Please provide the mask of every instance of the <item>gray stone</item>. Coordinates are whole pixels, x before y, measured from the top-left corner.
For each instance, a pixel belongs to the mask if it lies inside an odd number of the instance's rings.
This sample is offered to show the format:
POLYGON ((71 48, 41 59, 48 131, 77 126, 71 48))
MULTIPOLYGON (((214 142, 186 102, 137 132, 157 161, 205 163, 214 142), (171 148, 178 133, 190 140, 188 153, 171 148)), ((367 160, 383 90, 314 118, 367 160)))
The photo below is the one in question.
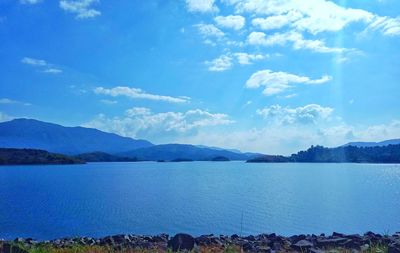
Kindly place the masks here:
POLYGON ((324 253, 324 251, 320 249, 316 248, 312 248, 308 251, 311 253, 324 253))
POLYGON ((393 243, 389 245, 388 248, 388 253, 400 253, 400 244, 393 243))
POLYGON ((301 240, 296 243, 291 245, 295 250, 302 251, 309 249, 314 246, 313 243, 310 242, 306 240, 301 240))
POLYGON ((177 234, 172 238, 168 242, 168 248, 175 252, 185 250, 190 251, 194 248, 195 244, 195 240, 191 235, 187 234, 179 233, 181 234, 177 234))

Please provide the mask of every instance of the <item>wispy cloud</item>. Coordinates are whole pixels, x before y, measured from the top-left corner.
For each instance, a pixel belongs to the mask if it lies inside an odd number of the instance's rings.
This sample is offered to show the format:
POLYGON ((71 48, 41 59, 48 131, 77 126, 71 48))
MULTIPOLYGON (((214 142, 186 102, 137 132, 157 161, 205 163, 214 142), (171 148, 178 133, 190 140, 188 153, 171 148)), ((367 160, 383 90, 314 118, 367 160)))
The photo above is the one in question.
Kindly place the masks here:
POLYGON ((215 4, 215 0, 186 0, 186 5, 189 12, 198 12, 202 13, 213 12, 218 12, 219 10, 215 4))
POLYGON ((291 42, 293 49, 297 50, 302 49, 310 50, 315 52, 324 53, 342 53, 353 50, 355 49, 350 49, 334 47, 330 47, 326 46, 325 42, 321 40, 313 40, 305 39, 301 33, 293 31, 283 33, 276 33, 272 35, 268 36, 262 32, 253 32, 248 36, 247 40, 248 44, 252 45, 261 46, 284 46, 291 42))
POLYGON ((47 66, 47 62, 44 60, 31 58, 29 57, 24 57, 21 61, 22 63, 34 66, 47 66))
POLYGON ((275 95, 283 92, 293 87, 293 84, 322 84, 330 81, 333 77, 326 75, 318 79, 312 79, 306 76, 301 76, 285 72, 275 72, 268 70, 262 70, 255 73, 247 80, 246 85, 247 88, 255 88, 264 87, 263 94, 267 96, 275 95))
POLYGON ((228 4, 234 5, 237 13, 249 13, 253 15, 261 15, 265 17, 253 19, 252 24, 257 27, 264 30, 277 29, 287 26, 291 29, 301 32, 305 31, 314 35, 325 32, 335 32, 340 31, 351 24, 356 23, 360 23, 381 32, 383 35, 394 36, 400 35, 399 29, 400 29, 399 17, 383 17, 362 9, 349 8, 341 6, 331 1, 324 0, 302 1, 300 2, 295 0, 279 1, 242 0, 244 1, 223 1, 228 4))
POLYGON ((30 106, 32 104, 25 102, 19 101, 7 98, 0 98, 0 104, 4 104, 15 105, 17 104, 26 106, 30 106))
POLYGON ((100 102, 107 105, 113 105, 118 103, 118 102, 114 100, 102 99, 101 98, 100 102))
POLYGON ((184 103, 189 101, 190 99, 187 97, 175 97, 160 95, 151 94, 144 91, 138 88, 135 88, 123 86, 117 86, 119 87, 109 88, 97 87, 93 90, 97 94, 101 94, 110 96, 114 97, 123 96, 135 99, 146 99, 151 100, 168 102, 175 103, 184 103))
POLYGON ((58 74, 64 72, 60 69, 54 68, 49 68, 47 69, 46 69, 42 72, 47 73, 54 74, 58 74))
POLYGON ((238 30, 242 29, 245 25, 245 19, 243 16, 237 15, 230 15, 226 16, 218 16, 214 18, 215 21, 218 26, 231 29, 238 30))
POLYGON ((273 121, 279 124, 284 124, 282 125, 291 124, 315 124, 319 120, 324 120, 331 116, 333 108, 328 107, 324 107, 320 105, 316 104, 310 104, 302 107, 290 108, 292 107, 283 107, 279 105, 274 105, 257 110, 257 114, 262 116, 262 117, 270 122, 273 121))
POLYGON ((0 112, 0 122, 3 122, 8 121, 13 119, 14 118, 2 112, 0 112))
POLYGON ((101 12, 93 8, 92 9, 92 5, 97 3, 100 1, 98 0, 61 0, 59 3, 60 8, 67 12, 69 12, 75 14, 77 19, 82 19, 93 18, 97 16, 101 15, 101 12))
POLYGON ((102 114, 98 115, 95 119, 83 125, 93 127, 106 131, 117 133, 126 136, 152 139, 156 136, 168 136, 169 134, 176 135, 192 133, 202 128, 211 127, 221 125, 226 125, 234 123, 234 121, 230 119, 228 115, 219 113, 212 113, 199 109, 190 110, 185 112, 168 112, 154 113, 149 108, 141 107, 136 107, 126 110, 125 116, 110 118, 102 114))
POLYGON ((37 4, 43 1, 41 0, 20 0, 19 2, 22 4, 30 4, 32 5, 37 4))
POLYGON ((393 18, 389 17, 382 17, 376 16, 373 22, 371 22, 364 32, 370 31, 374 31, 378 30, 382 32, 384 35, 391 36, 400 36, 400 17, 393 18))
POLYGON ((251 54, 243 52, 238 52, 240 53, 234 53, 233 55, 236 57, 239 64, 244 65, 252 64, 255 61, 262 60, 270 57, 268 56, 270 55, 262 54, 251 54))
POLYGON ((211 61, 206 61, 205 64, 208 65, 208 70, 210 71, 217 72, 221 72, 227 70, 231 68, 233 64, 232 65, 232 60, 233 60, 230 56, 224 55, 221 56, 211 61))
POLYGON ((218 28, 212 24, 204 24, 200 23, 202 24, 198 24, 194 26, 197 27, 201 35, 202 35, 205 37, 211 37, 220 38, 224 36, 225 34, 218 28))
POLYGON ((41 71, 44 73, 55 74, 59 74, 63 72, 62 70, 53 66, 53 64, 51 64, 45 61, 46 60, 32 58, 28 57, 24 57, 21 61, 21 63, 36 67, 44 69, 41 71))

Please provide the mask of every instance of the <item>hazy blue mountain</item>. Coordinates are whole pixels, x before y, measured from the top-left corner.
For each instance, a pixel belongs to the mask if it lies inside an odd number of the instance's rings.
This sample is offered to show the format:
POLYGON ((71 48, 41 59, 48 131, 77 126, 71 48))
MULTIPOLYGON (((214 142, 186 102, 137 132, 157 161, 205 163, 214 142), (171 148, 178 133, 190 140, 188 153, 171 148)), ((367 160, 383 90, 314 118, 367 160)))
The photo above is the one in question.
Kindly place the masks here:
POLYGON ((245 155, 250 158, 262 156, 265 154, 250 152, 243 152, 237 149, 227 149, 211 146, 199 145, 195 145, 196 147, 203 148, 218 150, 230 151, 231 152, 245 155))
POLYGON ((138 149, 122 153, 118 155, 122 156, 131 157, 135 157, 140 160, 150 160, 154 161, 161 160, 169 161, 178 160, 194 160, 198 161, 205 160, 212 160, 218 157, 225 157, 230 160, 246 160, 250 158, 250 156, 242 153, 238 153, 226 150, 222 150, 213 148, 199 147, 194 145, 180 144, 165 144, 163 145, 157 145, 150 147, 138 149))
POLYGON ((95 129, 80 127, 66 127, 59 125, 31 119, 15 119, 11 121, 0 123, 0 147, 5 148, 23 148, 42 149, 50 152, 54 152, 66 154, 77 154, 98 151, 109 153, 117 153, 132 150, 138 148, 150 147, 154 144, 144 140, 137 140, 102 131, 95 129))
POLYGON ((391 145, 395 145, 400 144, 400 139, 390 139, 392 140, 387 140, 379 142, 351 142, 344 145, 342 146, 348 146, 365 147, 384 146, 391 145))

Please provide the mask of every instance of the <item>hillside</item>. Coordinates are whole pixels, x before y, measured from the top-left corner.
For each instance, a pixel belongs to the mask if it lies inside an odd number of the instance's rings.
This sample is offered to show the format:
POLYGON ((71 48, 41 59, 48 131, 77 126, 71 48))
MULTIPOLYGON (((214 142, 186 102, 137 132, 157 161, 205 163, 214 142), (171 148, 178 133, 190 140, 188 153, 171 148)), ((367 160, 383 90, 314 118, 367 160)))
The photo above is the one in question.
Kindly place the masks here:
POLYGON ((387 140, 379 142, 351 142, 344 145, 342 146, 348 146, 365 147, 371 147, 380 146, 395 145, 400 144, 400 139, 390 139, 392 140, 387 140))
POLYGON ((347 162, 352 163, 400 163, 400 145, 389 145, 387 146, 365 147, 348 146, 335 148, 327 148, 320 146, 313 146, 305 151, 301 151, 296 154, 292 154, 290 157, 276 156, 263 156, 248 160, 247 162, 255 163, 260 162, 288 162, 333 163, 343 163, 347 162))
POLYGON ((64 155, 52 153, 43 150, 29 149, 18 149, 4 148, 0 148, 0 165, 17 165, 40 164, 76 164, 83 163, 85 162, 77 158, 69 157, 64 155))
POLYGON ((0 123, 0 148, 23 148, 42 149, 50 152, 54 152, 66 154, 76 154, 99 151, 113 154, 114 153, 123 152, 139 148, 149 147, 154 144, 144 140, 137 140, 102 131, 95 129, 80 127, 66 127, 59 125, 31 119, 16 119, 11 121, 0 123))
POLYGON ((90 153, 85 153, 74 156, 76 158, 82 160, 86 162, 134 162, 139 161, 135 158, 131 158, 118 156, 113 155, 103 152, 92 152, 90 153))
POLYGON ((242 153, 238 153, 226 150, 222 150, 213 148, 204 148, 192 145, 182 144, 166 144, 162 145, 156 145, 151 147, 138 149, 118 154, 118 155, 122 156, 131 157, 135 157, 140 160, 150 160, 152 161, 163 160, 167 161, 180 160, 211 161, 217 157, 224 157, 230 160, 246 160, 253 157, 253 156, 242 153))

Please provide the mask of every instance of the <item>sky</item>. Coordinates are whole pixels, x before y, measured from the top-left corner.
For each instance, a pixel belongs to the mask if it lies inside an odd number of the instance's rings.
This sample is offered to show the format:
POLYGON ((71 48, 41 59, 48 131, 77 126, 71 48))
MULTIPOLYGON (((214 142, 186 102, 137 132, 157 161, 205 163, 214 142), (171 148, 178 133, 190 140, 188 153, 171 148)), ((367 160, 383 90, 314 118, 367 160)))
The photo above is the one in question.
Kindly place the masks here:
POLYGON ((0 0, 0 122, 23 117, 72 126, 86 126, 135 138, 146 139, 156 144, 169 143, 184 143, 223 147, 270 154, 290 154, 313 145, 333 147, 352 141, 378 141, 400 137, 400 2, 396 0, 306 0, 118 0, 0 0))

